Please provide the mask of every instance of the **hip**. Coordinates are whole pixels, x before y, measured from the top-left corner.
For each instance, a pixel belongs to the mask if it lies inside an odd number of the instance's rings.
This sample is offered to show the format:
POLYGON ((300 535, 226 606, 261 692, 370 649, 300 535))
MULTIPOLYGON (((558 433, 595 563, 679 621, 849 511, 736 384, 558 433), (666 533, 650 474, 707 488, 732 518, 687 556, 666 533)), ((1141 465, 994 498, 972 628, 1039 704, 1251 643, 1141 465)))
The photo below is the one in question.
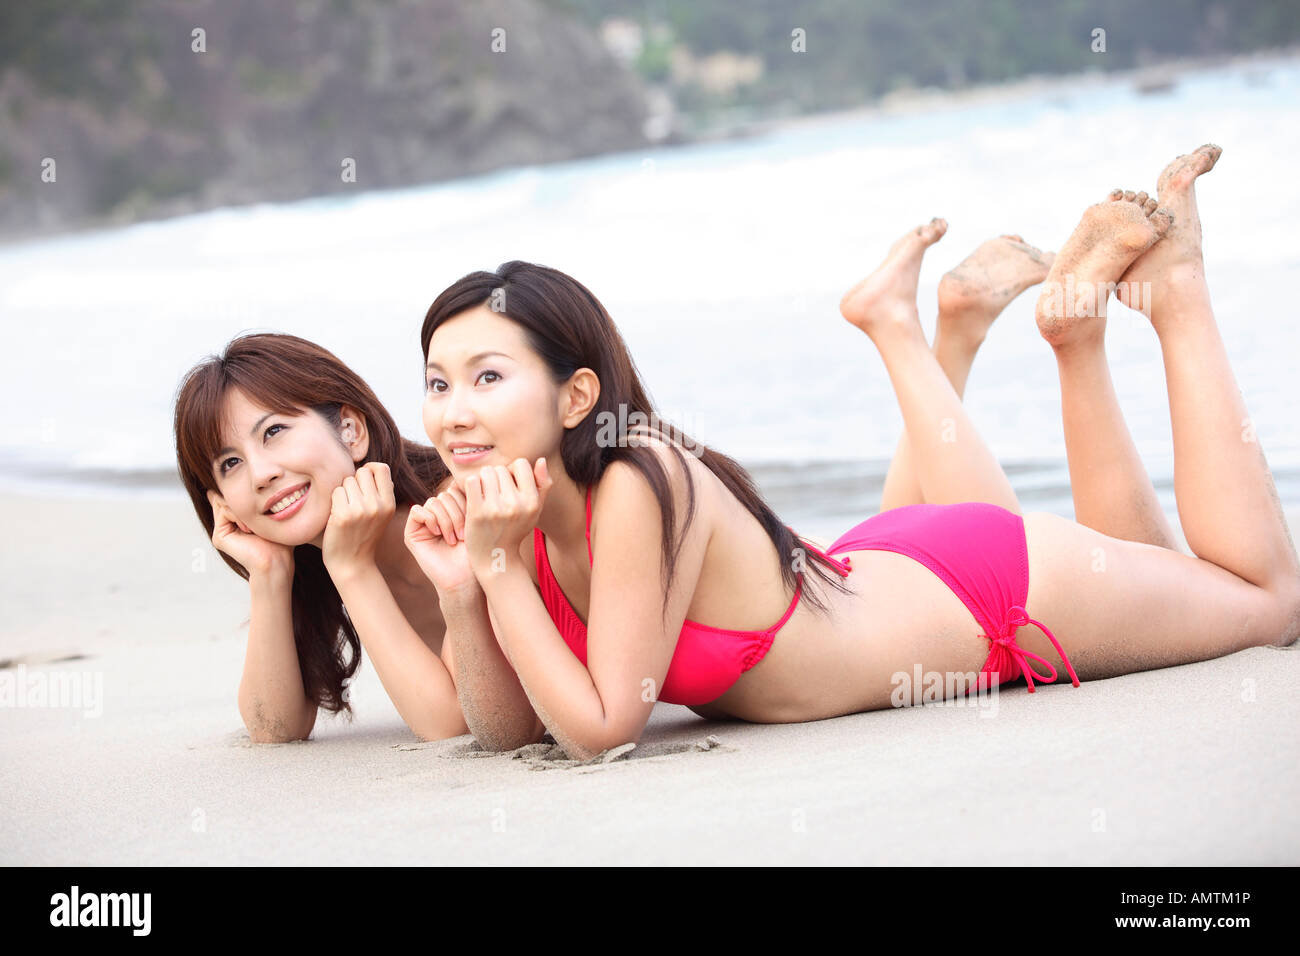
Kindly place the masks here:
MULTIPOLYGON (((897 672, 911 673, 918 663, 926 670, 980 670, 989 652, 981 628, 955 593, 931 570, 911 557, 891 551, 869 549, 839 552, 851 557, 853 570, 845 580, 849 593, 822 587, 817 592, 826 606, 825 612, 803 601, 774 641, 767 654, 717 700, 695 711, 706 717, 728 716, 756 722, 797 722, 889 707, 897 672)), ((817 586, 809 576, 804 588, 817 586)))

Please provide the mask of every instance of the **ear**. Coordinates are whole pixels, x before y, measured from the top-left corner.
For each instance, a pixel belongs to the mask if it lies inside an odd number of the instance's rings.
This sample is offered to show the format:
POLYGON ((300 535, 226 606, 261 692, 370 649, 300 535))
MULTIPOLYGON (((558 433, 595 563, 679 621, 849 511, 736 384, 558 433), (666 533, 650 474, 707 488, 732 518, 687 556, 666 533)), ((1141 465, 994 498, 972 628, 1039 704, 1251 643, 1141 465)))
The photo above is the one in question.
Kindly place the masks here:
POLYGON ((598 400, 601 391, 598 377, 594 371, 589 368, 584 367, 576 370, 561 388, 559 413, 561 422, 565 428, 572 428, 582 422, 594 407, 598 400))
POLYGON ((344 403, 340 412, 340 440, 346 447, 354 463, 359 463, 364 460, 369 450, 370 439, 366 417, 360 410, 344 403))
POLYGON ((206 493, 210 506, 214 512, 223 507, 227 507, 223 496, 218 492, 209 488, 206 493))

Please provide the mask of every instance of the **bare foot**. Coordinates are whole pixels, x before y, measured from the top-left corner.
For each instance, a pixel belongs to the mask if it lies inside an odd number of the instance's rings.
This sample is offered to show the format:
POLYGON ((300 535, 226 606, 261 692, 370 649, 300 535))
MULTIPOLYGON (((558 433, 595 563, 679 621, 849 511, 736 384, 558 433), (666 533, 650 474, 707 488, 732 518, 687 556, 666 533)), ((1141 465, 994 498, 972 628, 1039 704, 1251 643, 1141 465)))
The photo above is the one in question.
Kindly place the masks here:
POLYGON ((1107 200, 1089 207, 1074 232, 1057 255, 1037 304, 1036 317, 1041 334, 1056 349, 1082 343, 1095 344, 1103 340, 1107 302, 1116 282, 1134 260, 1167 233, 1172 223, 1171 214, 1145 194, 1113 190, 1107 200))
POLYGON ((1042 281, 1047 275, 1055 255, 1026 244, 1019 235, 1004 235, 984 242, 955 268, 943 276, 938 287, 938 325, 944 334, 977 345, 983 341, 991 324, 1009 303, 1029 287, 1042 281))
POLYGON ((1158 181, 1159 203, 1174 216, 1174 223, 1162 240, 1134 261, 1122 277, 1116 293, 1123 303, 1151 317, 1151 298, 1160 295, 1160 288, 1172 283, 1203 282, 1202 234, 1194 188, 1196 179, 1213 168, 1222 152, 1219 146, 1207 143, 1190 154, 1177 156, 1162 172, 1158 181))
POLYGON ((840 310, 844 318, 873 338, 883 330, 899 330, 917 334, 924 340, 924 334, 920 326, 916 302, 920 267, 925 249, 942 237, 947 228, 946 220, 935 218, 909 232, 894 243, 882 264, 845 294, 840 303, 840 310))

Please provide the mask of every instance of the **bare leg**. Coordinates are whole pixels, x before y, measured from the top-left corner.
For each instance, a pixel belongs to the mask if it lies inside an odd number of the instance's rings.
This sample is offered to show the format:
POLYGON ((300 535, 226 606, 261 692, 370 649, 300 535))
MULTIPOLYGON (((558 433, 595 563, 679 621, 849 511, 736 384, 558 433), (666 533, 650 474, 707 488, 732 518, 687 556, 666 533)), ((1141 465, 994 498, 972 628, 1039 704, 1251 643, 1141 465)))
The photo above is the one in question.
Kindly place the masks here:
POLYGON ((1019 513, 1018 501, 1005 473, 970 421, 953 386, 925 340, 916 305, 919 270, 924 250, 944 234, 947 223, 937 218, 905 235, 892 247, 883 265, 847 293, 839 305, 845 318, 868 335, 881 353, 902 411, 915 471, 926 502, 939 504, 969 501, 986 501, 1019 513))
MULTIPOLYGON (((1094 678, 1212 658, 1251 646, 1292 644, 1300 633, 1300 567, 1264 457, 1255 438, 1211 311, 1200 255, 1200 230, 1191 184, 1218 159, 1218 147, 1202 147, 1161 179, 1161 199, 1177 218, 1175 228, 1128 272, 1117 266, 1124 256, 1112 255, 1110 276, 1101 269, 1105 256, 1091 251, 1076 264, 1080 274, 1107 281, 1119 274, 1130 283, 1151 282, 1151 319, 1160 338, 1169 391, 1175 450, 1175 485, 1180 518, 1196 558, 1146 544, 1115 539, 1052 515, 1034 514, 1026 520, 1030 567, 1029 614, 1051 626, 1081 676, 1094 678)), ((1089 234, 1091 250, 1127 245, 1133 233, 1132 202, 1110 202, 1091 207, 1075 235, 1089 234)), ((1021 628, 1016 640, 1028 650, 1059 664, 1059 654, 1035 628, 1021 628)), ((1164 205, 1151 219, 1168 218, 1164 205)), ((1061 268, 1073 242, 1057 258, 1061 268)))
POLYGON ((1201 251, 1201 227, 1193 189, 1197 176, 1213 167, 1221 152, 1219 146, 1207 145, 1170 163, 1159 180, 1160 203, 1174 215, 1174 225, 1161 244, 1137 260, 1122 278, 1125 295, 1150 283, 1150 318, 1160 340, 1164 360, 1172 420, 1175 461, 1175 490, 1180 518, 1190 549, 1197 555, 1266 590, 1300 577, 1300 567, 1271 475, 1234 376, 1212 312, 1201 251))
MULTIPOLYGON (((1039 300, 1038 327, 1056 354, 1061 389, 1062 415, 1076 521, 1113 537, 1175 549, 1173 532, 1131 437, 1118 402, 1104 348, 1107 293, 1090 295, 1077 311, 1064 309, 1063 296, 1095 278, 1075 273, 1074 269, 1092 270, 1093 265, 1087 253, 1095 242, 1092 234, 1076 231, 1063 255, 1068 254, 1072 269, 1054 270, 1039 300)), ((1149 215, 1158 205, 1145 194, 1113 190, 1109 201, 1131 201, 1149 215)))
MULTIPOLYGON (((932 351, 959 398, 963 397, 966 383, 974 358, 992 323, 1011 301, 1027 288, 1043 280, 1054 256, 1026 244, 1018 235, 1005 235, 987 241, 940 280, 938 291, 938 315, 932 351)), ((914 467, 905 428, 887 473, 882 494, 880 511, 925 501, 914 467)))

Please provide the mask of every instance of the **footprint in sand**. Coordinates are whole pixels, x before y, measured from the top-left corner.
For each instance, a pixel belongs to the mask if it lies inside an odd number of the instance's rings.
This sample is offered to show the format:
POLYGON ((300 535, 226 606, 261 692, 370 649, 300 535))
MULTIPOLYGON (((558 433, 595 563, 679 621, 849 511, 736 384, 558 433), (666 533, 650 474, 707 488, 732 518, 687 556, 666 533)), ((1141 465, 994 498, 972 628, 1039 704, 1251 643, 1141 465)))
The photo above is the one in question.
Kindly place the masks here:
POLYGON ((713 734, 699 741, 686 743, 623 744, 583 761, 570 759, 565 752, 548 734, 540 743, 529 744, 511 751, 486 751, 475 741, 455 747, 442 755, 451 758, 508 757, 513 760, 521 760, 532 770, 567 769, 597 770, 610 763, 691 753, 732 751, 736 748, 726 746, 713 734))
POLYGON ((14 668, 21 664, 25 667, 89 659, 90 656, 76 651, 67 650, 63 651, 34 652, 10 658, 0 658, 0 669, 14 668))

